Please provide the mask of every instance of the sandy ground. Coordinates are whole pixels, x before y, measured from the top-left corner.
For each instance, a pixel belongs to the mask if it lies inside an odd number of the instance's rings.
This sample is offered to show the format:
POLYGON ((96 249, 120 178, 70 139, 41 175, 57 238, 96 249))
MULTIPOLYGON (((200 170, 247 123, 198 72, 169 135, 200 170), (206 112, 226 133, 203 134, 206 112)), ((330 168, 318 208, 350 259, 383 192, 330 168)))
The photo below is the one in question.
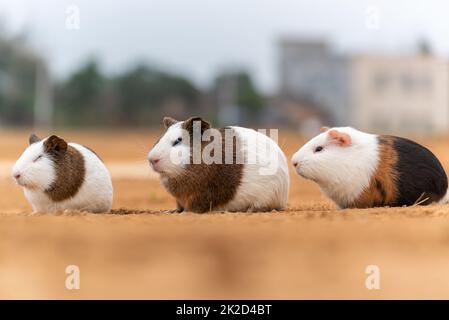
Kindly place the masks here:
MULTIPOLYGON (((262 213, 168 214, 163 211, 174 208, 175 202, 160 185, 157 176, 146 166, 145 155, 157 136, 157 132, 101 131, 58 133, 74 141, 85 144, 96 150, 106 162, 113 176, 115 191, 114 212, 106 215, 71 212, 33 215, 20 189, 9 178, 10 166, 26 146, 28 130, 0 132, 0 298, 58 298, 67 298, 208 299, 227 298, 231 299, 390 298, 449 298, 449 206, 398 208, 381 208, 366 210, 338 210, 321 195, 317 186, 292 174, 292 181, 289 210, 282 212, 262 213), (67 290, 65 284, 67 275, 65 270, 70 264, 80 267, 80 290, 67 290), (380 269, 380 290, 367 290, 365 268, 374 264, 380 269)), ((449 169, 449 138, 437 138, 429 140, 420 140, 438 155, 445 166, 449 169)), ((289 157, 304 142, 293 134, 280 131, 280 142, 289 157)))

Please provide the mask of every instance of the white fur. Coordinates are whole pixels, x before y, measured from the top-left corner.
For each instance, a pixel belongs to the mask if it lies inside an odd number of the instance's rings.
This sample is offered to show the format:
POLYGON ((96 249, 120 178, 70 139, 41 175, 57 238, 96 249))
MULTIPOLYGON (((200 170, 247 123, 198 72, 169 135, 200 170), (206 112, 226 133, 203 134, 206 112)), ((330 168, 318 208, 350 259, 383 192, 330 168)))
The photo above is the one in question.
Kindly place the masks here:
POLYGON ((45 155, 43 146, 45 139, 29 146, 15 164, 12 171, 13 176, 20 173, 21 177, 17 183, 23 186, 25 196, 31 204, 35 212, 46 212, 48 213, 65 210, 80 210, 92 212, 108 212, 112 209, 113 190, 111 178, 107 169, 103 163, 93 152, 82 146, 74 143, 68 143, 80 152, 84 158, 86 171, 84 181, 76 195, 70 199, 59 202, 55 202, 49 198, 45 192, 52 184, 56 175, 52 160, 45 155), (38 156, 43 157, 34 163, 38 156))
POLYGON ((448 190, 445 195, 438 203, 441 204, 448 204, 449 202, 449 190, 448 190))
MULTIPOLYGON (((284 209, 287 205, 289 186, 289 181, 288 166, 286 158, 284 154, 277 144, 271 139, 265 135, 254 130, 240 127, 233 127, 239 140, 243 141, 240 151, 248 153, 248 149, 253 152, 248 157, 252 156, 258 160, 254 163, 248 164, 246 156, 244 160, 243 178, 234 198, 225 205, 216 209, 221 210, 235 211, 284 209), (258 148, 248 148, 249 145, 253 146, 255 142, 258 148), (269 158, 264 151, 270 150, 269 158)), ((153 147, 148 156, 149 160, 154 159, 159 159, 159 163, 152 166, 155 171, 161 173, 161 178, 163 183, 167 176, 175 176, 179 174, 183 174, 185 165, 190 159, 190 142, 185 133, 181 144, 173 147, 173 142, 183 134, 182 126, 182 122, 178 122, 170 127, 157 144, 153 147), (172 160, 176 159, 178 163, 172 160)))
POLYGON ((275 142, 267 136, 252 129, 237 127, 232 127, 235 131, 238 138, 243 142, 239 151, 247 155, 249 159, 245 159, 245 164, 243 170, 243 177, 240 185, 237 190, 235 198, 226 205, 222 210, 237 211, 249 209, 255 211, 261 210, 284 209, 287 205, 290 181, 287 160, 283 152, 275 142), (256 142, 257 148, 252 148, 250 144, 256 142), (256 162, 251 161, 251 156, 256 162), (269 156, 266 155, 269 150, 269 156))
POLYGON ((153 166, 154 170, 164 175, 171 176, 182 173, 184 165, 189 162, 190 158, 189 135, 182 131, 182 122, 178 122, 168 128, 164 135, 160 139, 156 145, 151 149, 148 155, 149 160, 156 158, 160 160, 157 166, 153 166), (173 147, 173 142, 182 136, 183 140, 179 145, 173 147))
POLYGON ((379 153, 377 136, 372 134, 368 134, 349 127, 334 128, 332 129, 348 134, 352 141, 350 146, 342 146, 332 142, 328 135, 328 131, 320 134, 309 141, 294 154, 292 158, 293 163, 298 162, 296 169, 297 173, 307 179, 315 181, 326 195, 341 207, 345 207, 354 202, 369 185, 372 176, 377 168, 379 161, 379 153), (317 146, 321 146, 325 149, 319 152, 314 152, 317 146))

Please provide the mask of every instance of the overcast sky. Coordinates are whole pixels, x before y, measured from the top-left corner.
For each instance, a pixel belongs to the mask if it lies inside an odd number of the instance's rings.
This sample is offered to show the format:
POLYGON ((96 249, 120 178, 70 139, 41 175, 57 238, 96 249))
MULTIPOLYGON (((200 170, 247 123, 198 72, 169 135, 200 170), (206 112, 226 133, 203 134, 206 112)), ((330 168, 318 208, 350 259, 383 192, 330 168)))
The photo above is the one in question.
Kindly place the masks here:
POLYGON ((52 71, 56 76, 63 77, 90 56, 97 56, 106 71, 116 72, 141 60, 172 69, 187 75, 201 86, 207 86, 216 72, 228 66, 243 66, 251 71, 261 89, 273 91, 277 84, 277 40, 284 35, 314 36, 327 38, 342 52, 355 52, 373 51, 401 52, 412 50, 417 38, 426 37, 438 55, 449 55, 449 4, 442 0, 425 0, 409 1, 393 0, 377 1, 355 0, 194 0, 128 0, 124 1, 88 0, 59 1, 51 0, 0 0, 0 15, 12 31, 27 29, 35 47, 46 55, 52 71), (80 9, 80 30, 74 31, 66 28, 66 8, 72 4, 80 9))

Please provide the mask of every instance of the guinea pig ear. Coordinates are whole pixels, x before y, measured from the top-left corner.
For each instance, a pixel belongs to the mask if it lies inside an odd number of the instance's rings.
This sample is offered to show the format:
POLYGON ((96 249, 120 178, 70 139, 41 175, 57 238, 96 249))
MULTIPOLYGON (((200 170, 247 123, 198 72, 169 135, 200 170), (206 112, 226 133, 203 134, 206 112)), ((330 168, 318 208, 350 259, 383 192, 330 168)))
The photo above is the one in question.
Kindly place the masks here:
POLYGON ((211 124, 200 117, 192 117, 188 119, 183 123, 183 125, 184 129, 191 133, 193 132, 194 124, 194 123, 199 122, 201 123, 201 133, 211 128, 211 124))
POLYGON ((67 151, 68 145, 66 141, 59 137, 54 135, 53 135, 47 139, 44 143, 44 149, 46 153, 57 155, 61 155, 65 153, 67 151))
POLYGON ((330 130, 330 128, 326 126, 324 126, 320 128, 320 132, 322 133, 326 132, 330 130))
POLYGON ((38 136, 33 133, 33 134, 30 135, 29 140, 29 144, 31 145, 40 141, 42 140, 38 137, 38 136))
POLYGON ((336 130, 331 130, 327 132, 332 141, 342 146, 350 146, 352 141, 350 135, 346 133, 341 132, 336 130))
POLYGON ((174 124, 178 122, 178 121, 173 118, 169 117, 164 117, 163 119, 163 123, 166 129, 167 128, 168 128, 174 124))

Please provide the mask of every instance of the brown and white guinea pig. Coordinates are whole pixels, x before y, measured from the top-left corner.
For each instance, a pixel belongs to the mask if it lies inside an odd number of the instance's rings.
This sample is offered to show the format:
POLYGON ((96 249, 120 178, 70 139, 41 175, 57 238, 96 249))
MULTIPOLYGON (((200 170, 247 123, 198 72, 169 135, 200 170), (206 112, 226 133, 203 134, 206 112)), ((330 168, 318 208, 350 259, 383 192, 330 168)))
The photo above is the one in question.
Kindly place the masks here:
POLYGON ((50 213, 67 209, 87 211, 97 213, 110 211, 112 206, 113 190, 111 178, 107 169, 103 163, 93 151, 81 145, 73 143, 68 143, 55 135, 42 140, 32 134, 29 141, 29 146, 21 156, 13 167, 12 174, 17 183, 24 188, 25 196, 31 204, 35 212, 45 212, 50 213))
POLYGON ((446 174, 441 164, 431 151, 420 145, 407 139, 392 136, 368 134, 349 127, 339 128, 322 128, 322 133, 309 141, 293 155, 292 162, 298 174, 319 184, 321 190, 341 208, 363 208, 385 206, 407 206, 415 204, 428 204, 434 202, 447 203, 447 196, 448 182, 446 174))
POLYGON ((210 124, 196 116, 184 121, 178 121, 166 116, 163 121, 166 131, 149 153, 148 159, 153 169, 160 174, 162 185, 177 199, 177 212, 188 211, 202 213, 210 211, 261 211, 280 210, 286 207, 288 198, 289 184, 288 165, 285 156, 275 141, 263 134, 254 130, 235 126, 218 129, 212 128, 210 124), (210 150, 213 142, 222 146, 222 154, 210 150), (215 161, 205 161, 204 154, 216 156, 215 161), (199 133, 200 139, 195 143, 194 132, 199 133), (201 152, 199 160, 195 162, 195 156, 201 152), (206 139, 201 138, 209 135, 213 136, 206 139))

